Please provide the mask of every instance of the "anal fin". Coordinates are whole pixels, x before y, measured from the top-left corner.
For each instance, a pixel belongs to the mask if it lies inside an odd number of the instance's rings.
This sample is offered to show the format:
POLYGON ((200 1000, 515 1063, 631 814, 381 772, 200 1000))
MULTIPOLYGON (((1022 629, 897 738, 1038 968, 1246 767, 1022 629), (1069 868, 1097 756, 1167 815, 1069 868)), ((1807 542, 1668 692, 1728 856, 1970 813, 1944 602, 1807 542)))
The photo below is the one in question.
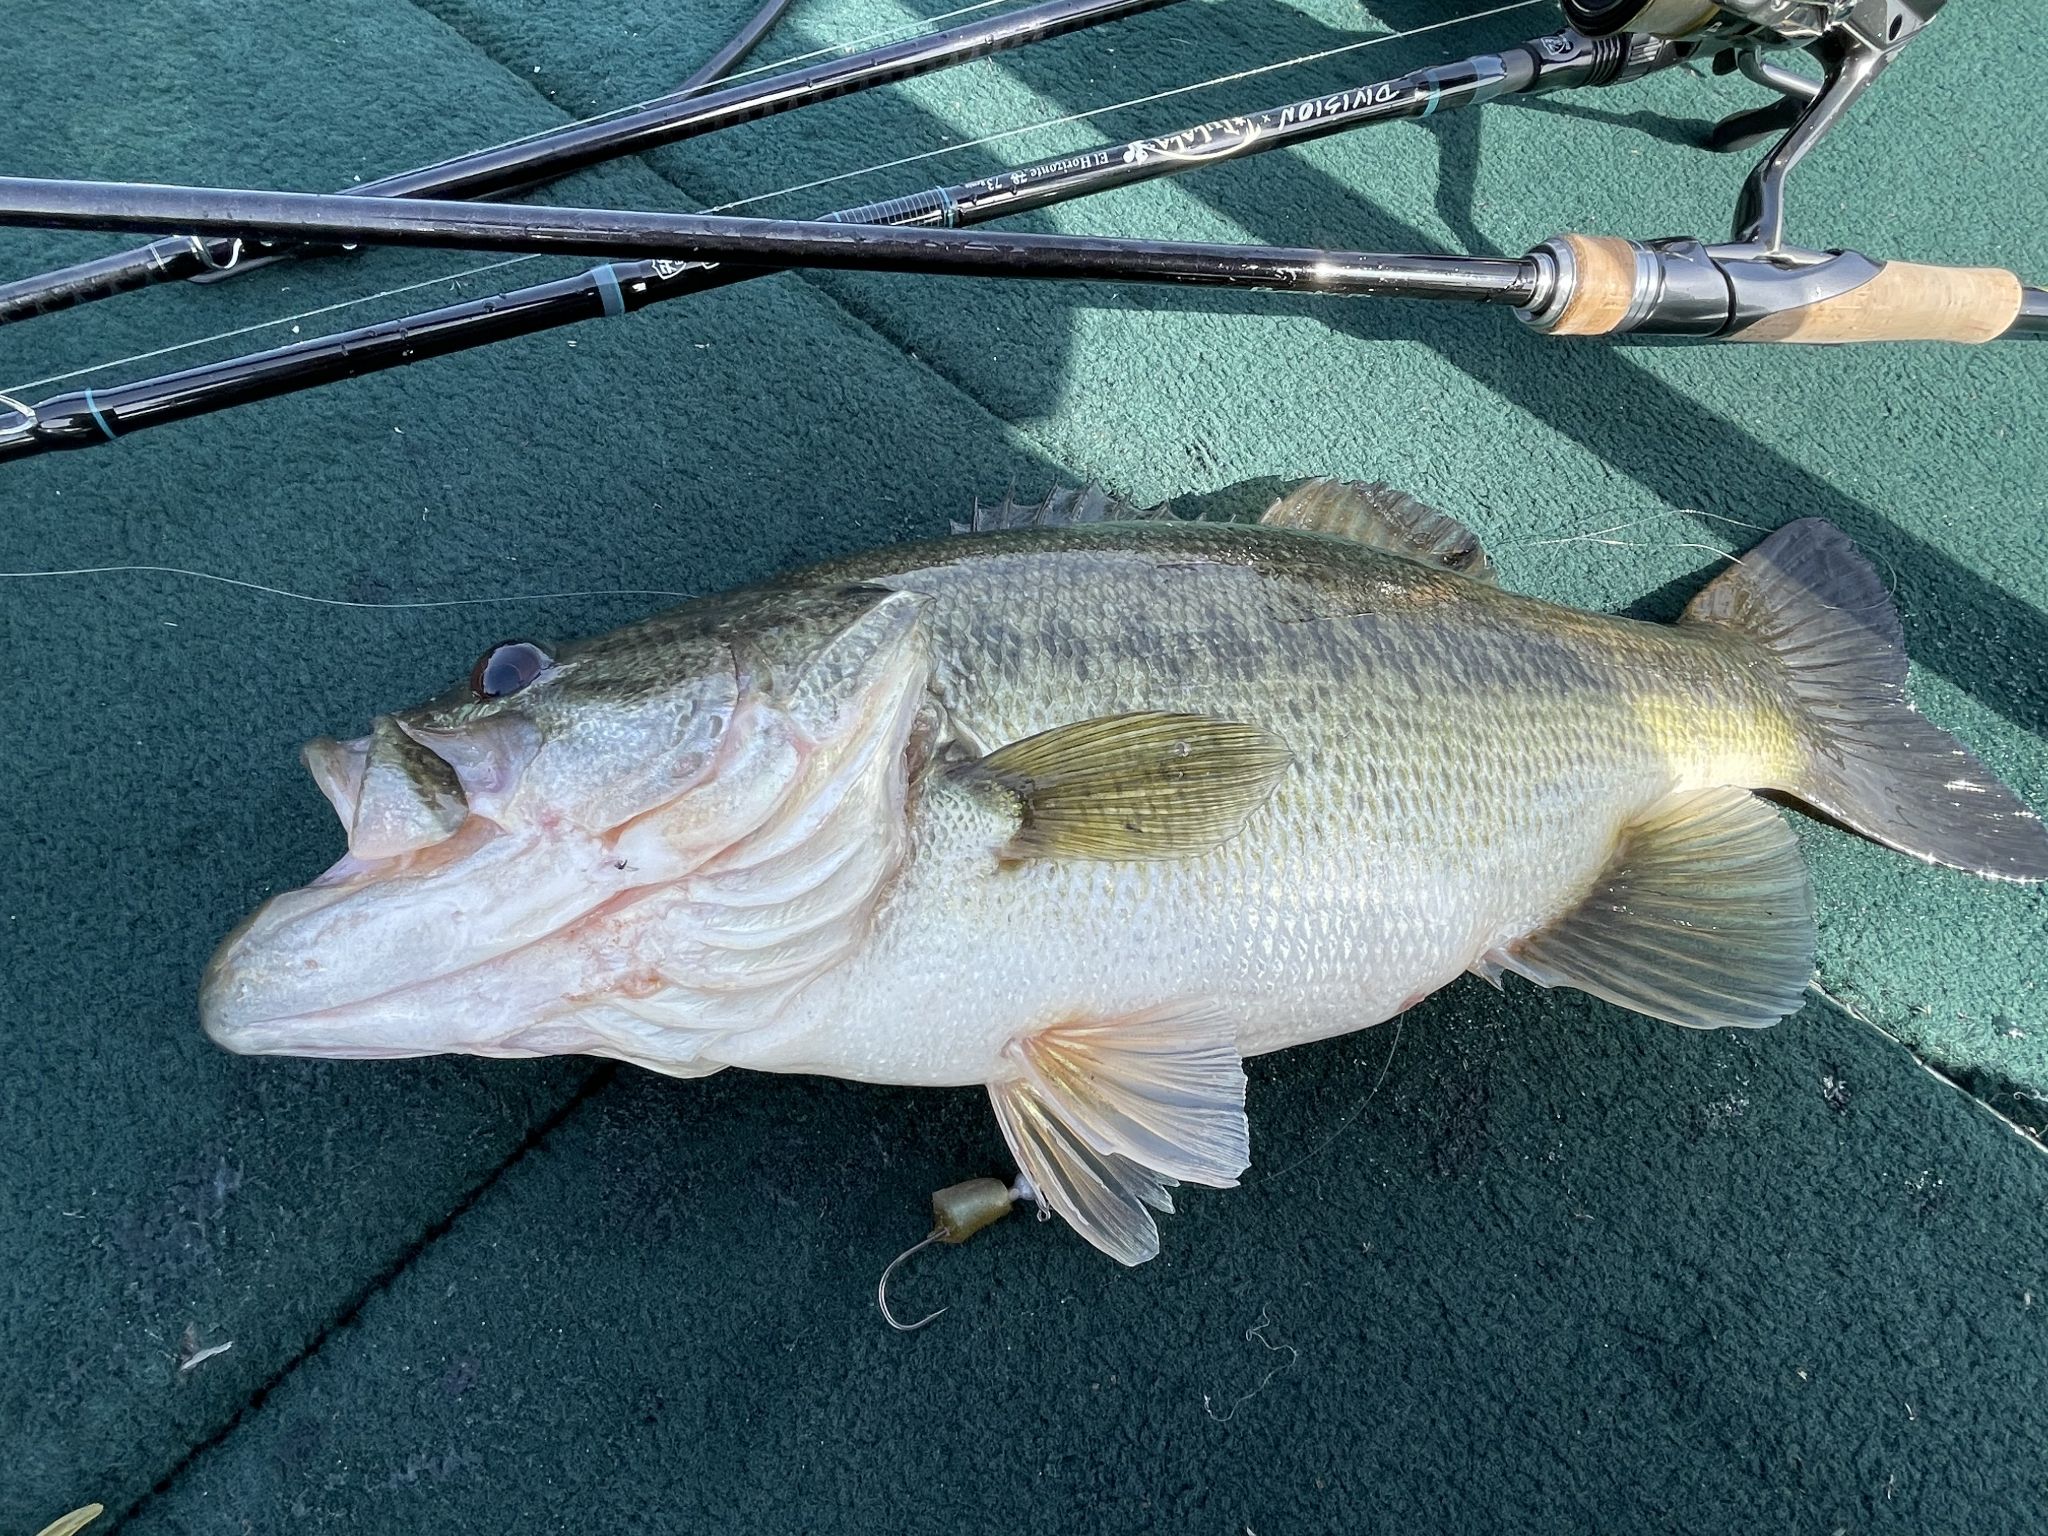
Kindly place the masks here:
POLYGON ((1178 1004, 1120 1017, 1062 1022, 1011 1044, 1005 1055, 1018 1076, 990 1087, 995 1112, 1014 1156, 1045 1206, 1056 1212, 1091 1244, 1128 1266, 1156 1255, 1159 1235, 1151 1212, 1171 1213, 1170 1189, 1181 1181, 1227 1189, 1249 1164, 1249 1135, 1244 1110, 1245 1081, 1232 1022, 1221 1010, 1204 1004, 1178 1004))
POLYGON ((1262 525, 1346 539, 1489 583, 1496 580, 1494 569, 1477 536, 1454 518, 1384 484, 1318 479, 1305 482, 1274 503, 1259 519, 1262 525))
POLYGON ((1576 907, 1549 925, 1483 959, 1547 987, 1572 987, 1648 1016, 1695 1028, 1766 1026, 1797 1010, 1813 973, 1816 940, 1810 880, 1793 835, 1776 809, 1741 789, 1715 789, 1671 795, 1623 830, 1609 864, 1576 907))

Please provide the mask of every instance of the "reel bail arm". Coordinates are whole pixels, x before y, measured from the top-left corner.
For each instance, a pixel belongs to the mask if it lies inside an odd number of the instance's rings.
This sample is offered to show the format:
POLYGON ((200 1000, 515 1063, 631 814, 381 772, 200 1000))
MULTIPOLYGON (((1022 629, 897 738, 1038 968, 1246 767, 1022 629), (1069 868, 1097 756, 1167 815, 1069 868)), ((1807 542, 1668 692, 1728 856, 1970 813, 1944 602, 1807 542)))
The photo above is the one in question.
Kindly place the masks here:
POLYGON ((1677 42, 1720 60, 1731 57, 1735 68, 1780 94, 1781 101, 1725 119, 1708 139, 1709 148, 1728 150, 1744 147, 1783 128, 1783 135, 1751 172, 1738 198, 1732 242, 1767 257, 1786 253, 1785 240, 1785 185, 1791 171, 1847 113, 1852 104, 1939 10, 1946 0, 1563 0, 1564 14, 1581 32, 1597 37, 1628 29, 1677 42), (1824 67, 1819 85, 1764 61, 1762 52, 1773 48, 1797 48, 1813 54, 1824 67))

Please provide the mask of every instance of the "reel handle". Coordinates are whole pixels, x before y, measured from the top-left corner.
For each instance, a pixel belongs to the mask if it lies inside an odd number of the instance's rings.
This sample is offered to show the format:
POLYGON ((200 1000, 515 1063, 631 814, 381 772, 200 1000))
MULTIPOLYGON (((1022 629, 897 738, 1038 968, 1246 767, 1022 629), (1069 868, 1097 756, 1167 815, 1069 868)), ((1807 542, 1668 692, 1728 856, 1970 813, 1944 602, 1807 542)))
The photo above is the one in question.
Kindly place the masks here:
POLYGON ((1976 345, 2014 332, 2028 294, 2017 275, 1999 268, 1946 267, 1898 261, 1876 263, 1856 252, 1806 253, 1795 263, 1772 260, 1741 247, 1708 247, 1695 240, 1639 241, 1568 233, 1529 253, 1549 279, 1547 291, 1518 315, 1534 328, 1554 335, 1603 336, 1633 333, 1735 341, 1828 344, 1877 341, 1941 341, 1976 345))

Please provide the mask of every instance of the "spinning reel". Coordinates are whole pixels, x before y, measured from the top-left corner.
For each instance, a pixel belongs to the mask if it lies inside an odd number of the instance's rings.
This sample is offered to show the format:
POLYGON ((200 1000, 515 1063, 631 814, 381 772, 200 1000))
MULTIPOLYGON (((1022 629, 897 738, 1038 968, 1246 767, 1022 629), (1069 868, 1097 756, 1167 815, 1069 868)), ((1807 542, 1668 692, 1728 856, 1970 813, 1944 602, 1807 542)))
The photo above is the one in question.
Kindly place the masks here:
POLYGON ((1705 148, 1733 152, 1781 135, 1748 176, 1738 200, 1729 242, 1709 245, 1693 238, 1638 241, 1571 235, 1548 241, 1530 253, 1543 269, 1543 293, 1517 313, 1534 328, 1560 334, 1599 335, 1638 333, 1760 341, 1822 342, 1904 338, 1980 341, 2011 334, 2038 334, 2048 311, 2040 294, 2001 269, 1932 267, 1900 262, 1879 263, 1853 251, 1815 251, 1786 244, 1786 178, 1908 42, 1932 19, 1945 0, 1562 0, 1567 21, 1586 37, 1656 39, 1689 62, 1705 61, 1716 73, 1739 72, 1779 94, 1779 101, 1726 118, 1705 137, 1705 148), (1804 50, 1822 65, 1818 81, 1770 60, 1768 52, 1804 50))
POLYGON ((1791 168, 1839 121, 1856 98, 1939 11, 1943 0, 1634 0, 1563 0, 1562 9, 1572 25, 1590 38, 1633 32, 1672 41, 1693 58, 1707 57, 1717 74, 1736 70, 1780 94, 1780 102, 1725 118, 1705 140, 1707 148, 1725 152, 1746 148, 1782 132, 1780 143, 1753 170, 1737 209, 1733 242, 1775 254, 1784 246, 1784 183, 1791 168), (1767 60, 1766 51, 1788 49, 1807 51, 1822 63, 1823 77, 1817 81, 1767 60))

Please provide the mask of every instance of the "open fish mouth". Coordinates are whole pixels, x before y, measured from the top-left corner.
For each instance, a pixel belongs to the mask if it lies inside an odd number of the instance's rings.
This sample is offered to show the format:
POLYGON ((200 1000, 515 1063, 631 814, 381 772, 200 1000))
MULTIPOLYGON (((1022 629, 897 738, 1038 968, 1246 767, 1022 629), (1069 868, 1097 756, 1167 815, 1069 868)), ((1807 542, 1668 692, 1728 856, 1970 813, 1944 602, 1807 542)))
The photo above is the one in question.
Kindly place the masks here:
POLYGON ((352 741, 315 740, 304 749, 303 760, 349 836, 349 853, 309 885, 269 899, 227 937, 208 965, 199 996, 202 1026, 217 1043, 238 1053, 383 1058, 456 1051, 495 1055, 535 1055, 582 1048, 577 1032, 538 1022, 559 1012, 588 961, 558 940, 592 914, 687 871, 670 859, 628 856, 617 827, 592 831, 563 816, 498 821, 538 747, 538 734, 528 722, 509 716, 458 731, 436 728, 415 718, 382 716, 367 735, 352 741))
POLYGON ((770 1016, 791 989, 849 952, 903 849, 908 746, 929 675, 915 599, 864 591, 823 606, 823 641, 785 662, 780 674, 743 677, 723 643, 704 647, 677 683, 598 686, 580 660, 548 665, 515 702, 485 688, 377 720, 364 738, 310 743, 304 762, 349 836, 349 853, 310 885, 272 897, 224 941, 201 983, 201 1024, 217 1043, 238 1053, 387 1058, 447 1052, 512 1057, 587 1051, 687 1073, 703 1040, 770 1016))
POLYGON ((218 1044, 240 1053, 389 1058, 462 1049, 487 1054, 537 1054, 514 1046, 517 1031, 505 1028, 527 1007, 546 1001, 520 986, 521 956, 631 891, 640 877, 598 837, 566 829, 507 831, 481 816, 467 814, 453 833, 419 848, 367 859, 353 851, 310 885, 272 897, 228 936, 208 967, 199 998, 203 1028, 218 1044))

